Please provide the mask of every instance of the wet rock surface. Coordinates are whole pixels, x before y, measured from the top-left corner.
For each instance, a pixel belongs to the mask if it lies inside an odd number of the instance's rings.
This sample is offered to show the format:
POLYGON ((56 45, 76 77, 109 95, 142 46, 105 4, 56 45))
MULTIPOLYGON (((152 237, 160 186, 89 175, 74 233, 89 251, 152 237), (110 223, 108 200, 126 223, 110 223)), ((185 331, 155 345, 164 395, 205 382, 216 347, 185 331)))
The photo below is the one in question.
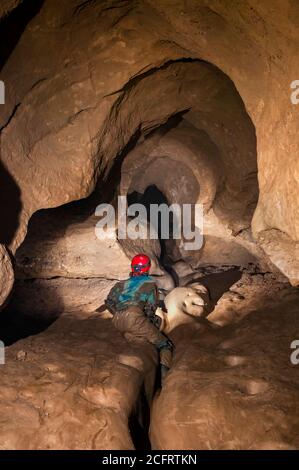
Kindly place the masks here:
POLYGON ((180 307, 180 324, 169 328, 176 346, 174 364, 161 393, 157 394, 152 410, 150 436, 153 448, 235 449, 299 448, 299 426, 298 369, 290 364, 290 343, 299 336, 298 311, 298 291, 285 282, 299 287, 298 110, 291 101, 291 84, 298 76, 298 42, 299 4, 294 0, 274 1, 248 0, 244 2, 164 0, 106 0, 100 1, 62 0, 2 0, 0 8, 0 32, 5 40, 0 42, 1 79, 5 85, 5 104, 0 107, 0 304, 0 338, 7 338, 6 364, 0 368, 0 449, 133 449, 136 441, 130 426, 135 409, 140 420, 140 400, 152 401, 156 353, 151 346, 131 343, 114 331, 110 321, 95 313, 114 282, 127 276, 130 255, 147 250, 152 258, 158 285, 168 291, 179 285, 185 293, 209 271, 214 278, 206 281, 212 297, 207 318, 202 305, 192 301, 180 307), (179 243, 139 242, 95 239, 95 208, 99 201, 115 203, 118 195, 143 194, 154 184, 169 203, 204 204, 204 244, 192 253, 179 243), (222 285, 214 275, 233 266, 237 271, 222 285), (74 205, 70 214, 65 204, 74 205), (84 204, 91 195, 91 206, 84 204))
MULTIPOLYGON (((22 205, 18 209, 18 218, 13 236, 6 243, 14 253, 24 239, 31 215, 39 209, 55 207, 88 196, 94 189, 98 180, 103 184, 116 158, 134 142, 162 126, 172 117, 180 113, 187 114, 188 124, 207 133, 206 139, 224 153, 222 160, 226 166, 226 180, 217 187, 215 209, 220 218, 223 210, 231 212, 234 233, 248 227, 254 210, 253 231, 256 240, 260 232, 276 230, 284 234, 281 239, 267 242, 266 253, 291 279, 298 280, 297 251, 293 246, 298 240, 297 116, 297 109, 290 101, 290 85, 298 73, 297 53, 298 5, 295 1, 277 2, 270 10, 266 2, 255 0, 236 5, 222 0, 212 7, 202 0, 185 4, 180 0, 163 2, 149 1, 120 2, 112 0, 97 2, 76 0, 54 1, 45 0, 17 33, 13 46, 3 62, 2 78, 6 84, 6 104, 0 110, 1 138, 1 159, 15 187, 14 196, 22 195, 22 205), (193 66, 205 69, 203 80, 208 70, 226 78, 220 87, 210 78, 197 88, 193 66), (257 151, 252 139, 249 143, 240 113, 242 108, 248 112, 247 118, 252 124, 251 134, 257 142, 257 151), (227 82, 239 93, 240 107, 235 108, 227 82), (184 89, 187 68, 191 70, 190 81, 196 87, 184 89), (292 248, 296 260, 289 259, 285 250, 292 248), (260 194, 256 209, 257 193, 257 171, 260 194), (220 107, 215 106, 219 94, 220 107), (196 103, 199 107, 190 112, 196 103)), ((7 0, 0 5, 0 16, 6 14, 20 3, 16 0, 7 0)), ((215 192, 215 177, 206 192, 209 206, 215 192)), ((235 254, 247 258, 244 252, 235 254)), ((240 248, 233 243, 234 252, 240 248)))
POLYGON ((0 280, 1 278, 0 285, 0 310, 10 293, 12 289, 14 280, 14 272, 12 263, 11 258, 9 254, 4 245, 0 244, 0 280))
POLYGON ((209 318, 216 321, 225 314, 229 304, 233 304, 234 313, 226 316, 227 326, 215 330, 202 326, 201 331, 186 326, 173 332, 173 338, 177 346, 174 363, 162 391, 156 398, 152 409, 150 437, 153 449, 293 449, 299 447, 298 433, 299 427, 299 368, 291 364, 290 357, 292 351, 290 344, 299 335, 299 292, 277 282, 273 279, 257 281, 254 277, 238 282, 242 284, 244 297, 234 296, 229 291, 218 303, 218 312, 212 313, 209 318), (250 305, 250 315, 240 320, 248 311, 250 305), (238 321, 235 325, 227 325, 231 322, 238 321), (220 304, 224 309, 220 313, 220 304))
POLYGON ((84 320, 66 315, 62 317, 43 333, 20 341, 6 349, 6 364, 1 367, 0 390, 1 403, 0 416, 1 425, 0 436, 0 449, 133 449, 134 445, 128 426, 129 418, 134 411, 145 376, 146 380, 146 390, 149 400, 152 392, 153 380, 152 373, 156 359, 156 353, 153 347, 145 345, 139 346, 128 342, 115 330, 110 321, 93 316, 84 320))
MULTIPOLYGON (((208 318, 215 324, 202 323, 194 316, 194 321, 179 326, 170 333, 176 347, 173 366, 162 390, 157 392, 151 411, 150 439, 153 449, 279 449, 298 448, 299 368, 290 362, 291 342, 299 336, 299 292, 269 275, 254 275, 246 273, 218 300, 215 310, 208 318), (238 289, 238 295, 231 293, 238 289)), ((64 314, 45 331, 17 342, 6 349, 6 365, 1 366, 0 389, 1 402, 0 417, 1 424, 0 439, 2 449, 132 449, 136 446, 133 428, 128 424, 135 411, 140 420, 140 394, 144 403, 151 403, 155 377, 156 351, 143 343, 133 343, 119 334, 114 328, 111 321, 96 313, 76 315, 64 314)), ((137 448, 144 448, 146 442, 143 437, 137 448)))

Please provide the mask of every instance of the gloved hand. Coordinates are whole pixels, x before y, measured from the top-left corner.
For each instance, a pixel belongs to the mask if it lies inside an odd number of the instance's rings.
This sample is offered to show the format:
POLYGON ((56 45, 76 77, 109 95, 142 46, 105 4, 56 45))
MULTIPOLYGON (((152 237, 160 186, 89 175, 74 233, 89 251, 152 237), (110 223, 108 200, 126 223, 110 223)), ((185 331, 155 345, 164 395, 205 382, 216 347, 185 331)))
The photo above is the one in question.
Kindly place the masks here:
POLYGON ((162 319, 158 316, 154 314, 152 318, 151 316, 151 320, 154 325, 157 329, 160 329, 162 323, 162 319))
POLYGON ((145 308, 145 310, 144 312, 147 317, 154 325, 157 329, 160 329, 162 322, 162 321, 161 317, 155 314, 155 310, 151 308, 145 308))

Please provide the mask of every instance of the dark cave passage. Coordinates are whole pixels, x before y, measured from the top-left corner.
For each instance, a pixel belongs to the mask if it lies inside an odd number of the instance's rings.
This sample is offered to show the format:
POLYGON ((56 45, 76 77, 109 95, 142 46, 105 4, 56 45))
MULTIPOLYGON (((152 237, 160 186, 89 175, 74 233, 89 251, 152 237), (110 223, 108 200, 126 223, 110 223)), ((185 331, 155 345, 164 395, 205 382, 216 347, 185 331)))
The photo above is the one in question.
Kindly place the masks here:
POLYGON ((131 107, 138 105, 144 110, 143 120, 147 120, 147 103, 151 99, 153 125, 146 127, 140 121, 134 129, 121 129, 119 135, 126 131, 129 138, 114 154, 115 162, 102 186, 99 182, 95 190, 89 197, 54 208, 37 211, 30 219, 26 238, 16 253, 16 280, 10 301, 2 316, 2 334, 9 345, 19 339, 44 330, 64 312, 93 312, 101 305, 112 282, 127 276, 130 257, 140 251, 147 253, 153 260, 153 273, 163 297, 174 288, 203 280, 207 271, 218 279, 214 284, 223 285, 213 297, 216 302, 230 285, 228 272, 240 272, 250 263, 258 263, 257 259, 235 234, 248 229, 258 194, 256 176, 256 144, 255 131, 241 98, 230 79, 213 65, 201 61, 183 60, 168 63, 160 70, 145 75, 142 80, 134 82, 135 92, 132 97, 130 90, 124 103, 120 98, 116 122, 106 131, 112 135, 117 126, 126 122, 120 117, 131 113, 131 107), (159 213, 155 228, 159 240, 117 240, 114 246, 116 263, 111 262, 110 247, 106 241, 97 240, 94 235, 96 223, 95 209, 99 203, 110 202, 116 207, 118 195, 125 195, 129 206, 136 203, 142 204, 147 210, 147 224, 151 224, 150 205, 202 205, 206 222, 203 248, 192 251, 185 250, 185 240, 174 239, 174 215, 170 211, 168 220, 159 213), (163 109, 158 106, 159 96, 152 96, 152 89, 163 90, 170 78, 169 93, 163 109), (170 232, 167 240, 162 235, 162 227, 170 232), (190 91, 196 94, 198 100, 190 102, 190 91), (234 129, 234 120, 239 122, 240 128, 234 129), (175 112, 171 111, 172 103, 176 103, 175 112), (216 89, 211 91, 209 79, 216 89), (181 86, 181 93, 177 94, 177 85, 181 86), (231 137, 233 129, 237 135, 231 137))
POLYGON ((152 205, 159 206, 164 205, 169 208, 169 203, 164 194, 160 191, 156 185, 150 185, 145 190, 143 194, 139 194, 136 190, 127 196, 128 204, 129 207, 134 204, 140 204, 145 207, 147 214, 147 222, 153 226, 157 234, 161 249, 160 253, 159 262, 164 269, 171 275, 175 286, 179 285, 178 277, 176 273, 172 268, 171 250, 173 246, 173 226, 175 214, 170 211, 167 220, 163 220, 163 213, 159 211, 158 220, 151 220, 151 211, 150 209, 152 205), (166 239, 163 235, 163 229, 170 236, 166 239))
POLYGON ((0 338, 4 343, 7 347, 15 343, 20 340, 43 332, 52 324, 54 320, 45 320, 41 311, 41 318, 36 318, 25 315, 20 312, 16 312, 9 306, 2 311, 0 319, 0 338))
MULTIPOLYGON (((0 320, 1 335, 6 345, 17 345, 24 337, 33 342, 58 330, 64 321, 74 318, 77 323, 101 315, 100 308, 113 283, 128 277, 130 258, 139 252, 144 252, 152 258, 152 275, 158 286, 163 307, 168 294, 178 289, 178 301, 169 310, 177 310, 181 323, 173 330, 179 350, 188 335, 188 345, 194 341, 193 326, 199 323, 195 317, 202 309, 198 286, 205 286, 208 290, 210 311, 215 307, 223 295, 238 282, 250 263, 259 263, 237 235, 249 226, 258 195, 256 176, 256 141, 254 127, 232 82, 220 71, 210 64, 190 60, 171 62, 153 74, 146 74, 143 80, 137 81, 133 99, 129 91, 124 104, 119 98, 117 115, 106 132, 112 136, 119 123, 123 126, 122 114, 129 115, 137 104, 145 110, 142 119, 155 123, 146 127, 140 121, 135 127, 119 128, 117 147, 113 156, 114 162, 110 169, 98 167, 100 175, 107 174, 102 185, 99 179, 95 189, 89 197, 54 208, 37 211, 30 219, 26 238, 16 252, 15 283, 11 298, 0 320), (146 209, 146 228, 153 227, 158 238, 120 240, 116 218, 113 239, 98 239, 96 235, 96 206, 110 202, 118 217, 118 196, 125 196, 129 209, 140 203, 146 209), (195 231, 196 227, 193 210, 197 204, 201 205, 206 222, 203 245, 193 250, 185 249, 187 239, 184 232, 179 239, 174 236, 176 227, 181 223, 174 212, 160 210, 157 218, 152 219, 151 206, 168 209, 173 205, 191 208, 190 230, 195 231), (171 86, 165 109, 159 109, 157 96, 151 96, 154 83, 158 80, 161 91, 170 80, 171 86), (153 116, 147 116, 147 102, 150 98, 153 116), (190 90, 198 96, 196 102, 190 102, 190 90), (218 92, 210 90, 209 79, 213 82, 218 92), (240 128, 234 128, 234 120, 238 120, 240 128), (182 328, 185 332, 181 338, 178 334, 182 328), (127 132, 126 142, 120 139, 127 132), (177 93, 178 83, 182 91, 177 93)), ((137 450, 151 449, 152 443, 150 429, 153 411, 144 387, 147 375, 156 366, 145 358, 146 369, 141 385, 133 369, 121 369, 111 380, 116 391, 124 386, 119 381, 130 372, 131 388, 128 394, 126 432, 137 450)), ((120 364, 131 367, 129 341, 120 354, 120 364)), ((150 393, 158 399, 161 393, 161 382, 157 366, 157 378, 150 393)), ((87 395, 97 402, 97 394, 87 388, 87 395)), ((71 344, 73 339, 62 331, 62 339, 71 344)), ((103 356, 114 353, 110 345, 103 356)), ((134 220, 134 216, 129 215, 126 222, 134 220)))
POLYGON ((142 250, 152 258, 152 273, 161 289, 166 293, 175 287, 184 285, 197 276, 202 277, 209 266, 220 272, 236 266, 243 270, 249 263, 258 264, 254 244, 250 239, 249 227, 258 196, 255 129, 242 100, 232 80, 214 65, 197 59, 191 60, 170 61, 133 81, 125 88, 108 115, 103 132, 99 134, 98 169, 99 180, 93 193, 89 197, 54 208, 37 211, 30 219, 26 238, 16 252, 15 286, 7 310, 17 315, 24 315, 48 324, 64 312, 95 311, 105 297, 109 283, 127 276, 129 259, 142 250), (109 242, 95 238, 96 217, 95 209, 99 203, 111 202, 117 211, 117 196, 126 196, 129 206, 138 202, 145 206, 149 225, 149 206, 153 204, 202 206, 205 222, 202 248, 187 250, 184 235, 179 240, 173 237, 174 226, 173 213, 169 213, 169 221, 159 216, 156 228, 159 240, 118 240, 116 227, 116 241, 113 246, 114 254, 111 259, 109 242), (169 231, 169 240, 160 235, 164 224, 169 231), (134 110, 136 106, 141 112, 135 117, 134 110), (107 139, 111 143, 105 150, 107 139))

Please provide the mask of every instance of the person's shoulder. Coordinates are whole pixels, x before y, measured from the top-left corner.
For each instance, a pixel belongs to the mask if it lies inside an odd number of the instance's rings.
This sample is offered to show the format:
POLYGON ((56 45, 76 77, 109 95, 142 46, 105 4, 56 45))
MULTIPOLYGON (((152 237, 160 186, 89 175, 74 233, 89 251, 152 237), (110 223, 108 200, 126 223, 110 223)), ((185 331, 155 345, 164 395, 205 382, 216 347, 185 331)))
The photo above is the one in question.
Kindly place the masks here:
POLYGON ((146 281, 148 283, 152 285, 156 286, 156 282, 154 278, 151 276, 147 276, 146 281))
POLYGON ((115 288, 123 288, 123 286, 131 279, 129 278, 127 279, 117 281, 114 285, 115 288))

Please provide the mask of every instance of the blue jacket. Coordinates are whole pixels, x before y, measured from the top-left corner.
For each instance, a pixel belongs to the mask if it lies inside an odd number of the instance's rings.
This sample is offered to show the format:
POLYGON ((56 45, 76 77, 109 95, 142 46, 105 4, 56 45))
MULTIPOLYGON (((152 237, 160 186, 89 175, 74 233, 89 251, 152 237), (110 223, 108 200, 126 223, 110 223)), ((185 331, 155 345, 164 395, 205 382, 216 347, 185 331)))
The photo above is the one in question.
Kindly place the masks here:
POLYGON ((147 313, 150 311, 154 313, 158 305, 158 293, 156 285, 153 279, 147 275, 142 275, 140 276, 133 276, 125 281, 118 282, 111 290, 108 295, 106 302, 108 308, 113 311, 119 311, 127 308, 131 306, 138 306, 147 313))

